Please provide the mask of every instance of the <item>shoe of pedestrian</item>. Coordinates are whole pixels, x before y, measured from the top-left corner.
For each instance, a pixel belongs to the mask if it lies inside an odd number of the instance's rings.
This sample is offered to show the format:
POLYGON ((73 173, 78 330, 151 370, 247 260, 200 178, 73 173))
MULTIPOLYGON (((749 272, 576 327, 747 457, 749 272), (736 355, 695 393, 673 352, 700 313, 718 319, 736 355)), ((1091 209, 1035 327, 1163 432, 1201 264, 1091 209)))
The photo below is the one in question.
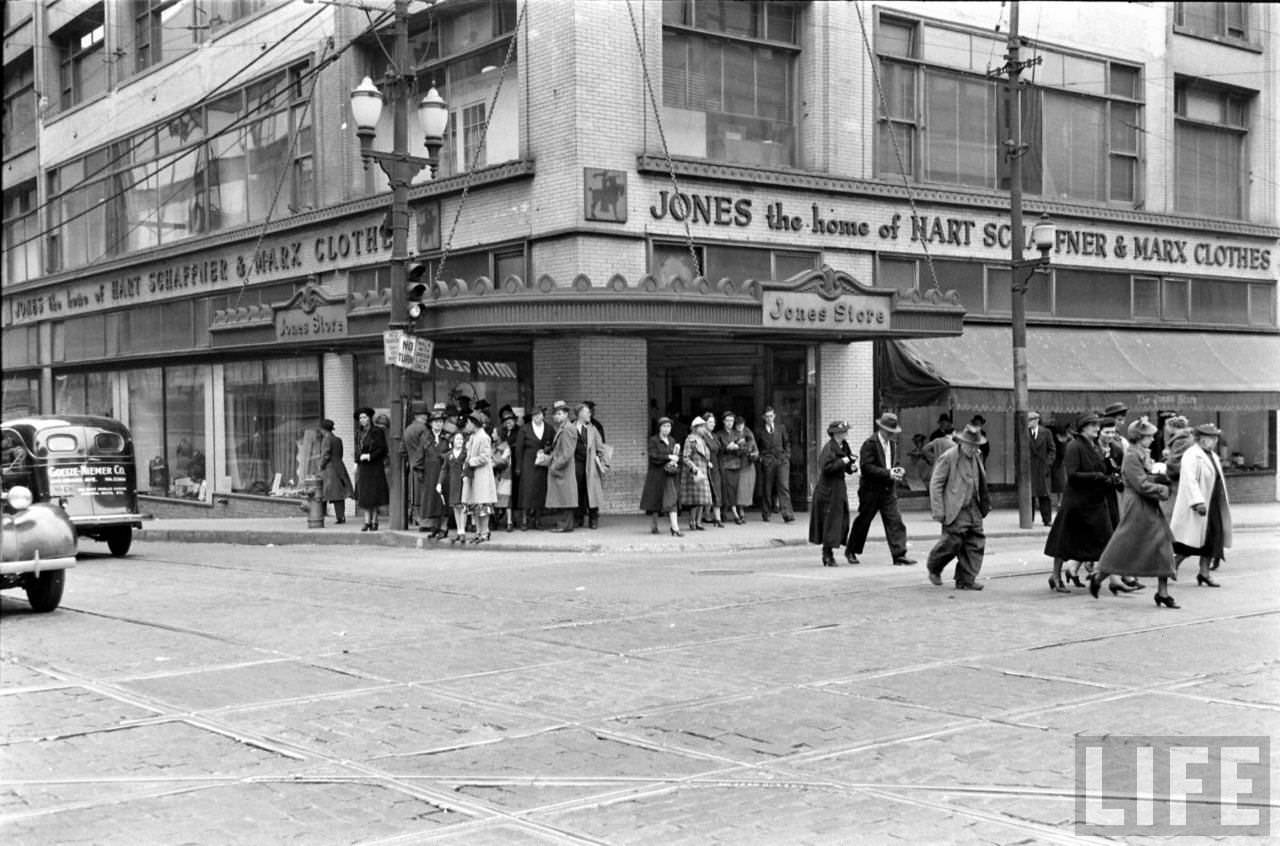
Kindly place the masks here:
POLYGON ((1095 573, 1090 575, 1089 580, 1089 592, 1093 598, 1098 598, 1103 577, 1099 574, 1095 573))
POLYGON ((742 525, 746 522, 742 516, 735 516, 734 521, 736 525, 742 525))
POLYGON ((1173 596, 1156 594, 1153 598, 1157 606, 1161 606, 1172 609, 1177 609, 1181 607, 1174 601, 1173 596))
POLYGON ((794 522, 795 519, 794 516, 784 516, 783 519, 784 523, 789 523, 794 522))
POLYGON ((845 555, 845 559, 848 564, 852 565, 856 565, 860 564, 858 557, 854 553, 846 551, 845 555))
POLYGON ((908 566, 917 564, 916 560, 904 557, 904 558, 895 559, 892 563, 896 566, 908 566))
POLYGON ((980 591, 984 589, 984 585, 977 583, 957 583, 956 588, 958 590, 980 591))
POLYGON ((1136 591, 1137 589, 1122 584, 1118 585, 1114 583, 1109 584, 1109 589, 1113 596, 1130 593, 1136 591))
POLYGON ((1211 577, 1199 574, 1197 574, 1196 580, 1198 586, 1205 586, 1213 588, 1221 587, 1220 583, 1215 582, 1211 577))
POLYGON ((1143 590, 1146 586, 1138 581, 1137 577, 1122 577, 1121 582, 1132 591, 1143 590))
POLYGON ((670 532, 673 537, 683 537, 683 533, 676 529, 671 529, 670 532))
POLYGON ((770 522, 770 516, 768 513, 764 513, 763 515, 762 513, 762 521, 765 522, 770 522))
POLYGON ((335 524, 344 524, 346 523, 346 519, 344 518, 339 518, 335 519, 335 524))
POLYGON ((943 581, 940 573, 929 572, 928 576, 930 583, 936 586, 941 586, 943 583, 943 581))
POLYGON ((598 516, 593 515, 589 517, 588 524, 588 528, 592 530, 598 530, 599 520, 598 516))
POLYGON ((1067 587, 1063 581, 1052 576, 1049 576, 1049 586, 1056 592, 1070 594, 1071 590, 1067 587))
POLYGON ((825 553, 822 558, 822 565, 825 567, 837 567, 838 565, 834 557, 831 553, 825 553))

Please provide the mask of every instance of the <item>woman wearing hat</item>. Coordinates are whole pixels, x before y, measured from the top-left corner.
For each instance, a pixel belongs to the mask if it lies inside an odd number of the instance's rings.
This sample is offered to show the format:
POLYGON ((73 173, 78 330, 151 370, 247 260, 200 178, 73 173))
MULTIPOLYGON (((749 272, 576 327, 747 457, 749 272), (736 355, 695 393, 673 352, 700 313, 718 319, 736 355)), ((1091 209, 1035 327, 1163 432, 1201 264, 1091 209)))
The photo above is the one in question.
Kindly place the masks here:
POLYGON ((834 421, 826 428, 830 440, 823 446, 818 459, 819 479, 814 488, 808 536, 810 544, 820 544, 822 548, 822 566, 837 567, 833 549, 843 544, 849 530, 850 518, 845 477, 857 471, 857 462, 847 441, 848 424, 843 421, 834 421))
POLYGON ((739 495, 740 478, 745 461, 746 447, 746 438, 736 425, 738 417, 734 411, 728 410, 722 414, 723 428, 715 434, 719 446, 721 483, 720 492, 720 508, 724 518, 732 518, 735 524, 742 525, 745 521, 739 506, 739 495))
POLYGON ((651 534, 660 534, 657 515, 664 514, 669 516, 671 536, 682 537, 678 520, 678 489, 677 480, 680 468, 680 447, 671 436, 672 419, 664 416, 657 421, 657 433, 649 438, 647 446, 648 458, 648 467, 640 501, 640 509, 652 517, 651 534))
POLYGON ((1160 502, 1169 496, 1169 487, 1157 480, 1150 454, 1150 447, 1158 428, 1140 418, 1129 425, 1127 432, 1129 446, 1125 451, 1121 470, 1124 486, 1119 522, 1099 559, 1096 571, 1090 578, 1090 593, 1097 598, 1103 578, 1110 578, 1110 591, 1115 594, 1126 590, 1115 581, 1117 576, 1158 577, 1158 589, 1154 600, 1159 607, 1179 608, 1167 591, 1167 580, 1175 575, 1172 547, 1172 535, 1160 507, 1160 502))
POLYGON ((706 421, 702 416, 694 416, 691 421, 691 431, 685 441, 681 456, 682 466, 679 488, 679 503, 689 507, 689 530, 700 531, 704 529, 701 524, 704 510, 709 510, 713 503, 709 477, 710 453, 705 435, 706 421))
POLYGON ((1049 580, 1051 589, 1061 593, 1070 593, 1062 578, 1063 561, 1093 562, 1098 560, 1111 536, 1113 528, 1107 502, 1108 492, 1113 489, 1113 481, 1097 442, 1100 420, 1096 414, 1085 414, 1076 419, 1074 437, 1066 444, 1063 461, 1066 483, 1060 509, 1054 520, 1044 548, 1044 554, 1053 558, 1053 573, 1049 580))
POLYGON ((516 482, 515 500, 520 513, 520 527, 522 531, 538 527, 538 522, 545 508, 548 480, 547 465, 552 452, 555 438, 555 429, 546 419, 546 408, 536 405, 530 412, 529 421, 524 425, 517 428, 512 448, 516 482))
POLYGON ((1174 541, 1175 566, 1188 556, 1199 556, 1198 586, 1219 587, 1209 574, 1223 557, 1232 540, 1232 523, 1227 493, 1217 452, 1218 439, 1221 432, 1212 422, 1195 427, 1195 442, 1182 454, 1177 493, 1170 523, 1174 541))
POLYGON ((362 407, 356 413, 358 428, 356 435, 357 475, 355 485, 355 497, 357 505, 365 514, 365 522, 362 531, 376 531, 378 527, 378 508, 389 503, 389 490, 384 466, 388 453, 386 431, 375 423, 375 411, 369 407, 362 407))
POLYGON ((466 469, 463 483, 462 500, 476 527, 472 542, 476 544, 490 540, 490 522, 497 500, 496 480, 493 468, 493 452, 492 441, 485 428, 485 418, 482 412, 475 411, 468 416, 465 428, 466 440, 466 469))

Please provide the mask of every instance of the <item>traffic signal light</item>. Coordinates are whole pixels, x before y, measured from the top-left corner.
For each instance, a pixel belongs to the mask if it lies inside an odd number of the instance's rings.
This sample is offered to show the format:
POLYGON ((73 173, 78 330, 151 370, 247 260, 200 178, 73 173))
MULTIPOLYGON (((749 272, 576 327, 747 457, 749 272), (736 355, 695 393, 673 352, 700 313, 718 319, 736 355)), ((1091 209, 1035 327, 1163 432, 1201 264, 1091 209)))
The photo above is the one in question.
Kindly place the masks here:
POLYGON ((426 280, 429 267, 426 263, 416 262, 409 265, 406 277, 406 299, 408 314, 411 319, 416 319, 421 316, 424 306, 423 301, 428 289, 426 280))

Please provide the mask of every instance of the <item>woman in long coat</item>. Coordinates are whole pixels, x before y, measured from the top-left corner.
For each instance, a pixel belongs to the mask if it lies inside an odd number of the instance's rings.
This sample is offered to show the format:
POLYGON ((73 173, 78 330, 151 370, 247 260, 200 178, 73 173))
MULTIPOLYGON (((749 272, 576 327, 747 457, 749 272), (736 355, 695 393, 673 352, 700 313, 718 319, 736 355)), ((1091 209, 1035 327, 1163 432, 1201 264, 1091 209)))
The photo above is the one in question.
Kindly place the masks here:
POLYGON ((429 416, 429 430, 423 441, 423 497, 420 505, 422 520, 420 531, 429 531, 428 539, 439 539, 447 536, 448 507, 436 487, 445 458, 450 450, 451 436, 444 432, 446 414, 443 408, 434 408, 429 416))
POLYGON ((688 506, 690 510, 689 523, 690 530, 702 531, 701 519, 705 509, 709 509, 713 503, 708 471, 710 460, 710 453, 705 435, 706 423, 704 418, 695 416, 691 422, 691 431, 685 441, 681 459, 682 464, 679 487, 679 501, 682 506, 688 506))
POLYGON ((1097 570, 1090 579, 1090 592, 1096 599, 1103 578, 1110 578, 1113 595, 1126 590, 1115 581, 1115 576, 1158 577, 1156 603, 1165 607, 1178 608, 1166 591, 1168 579, 1175 576, 1171 531, 1160 507, 1160 502, 1168 498, 1170 491, 1167 485, 1159 482, 1153 472, 1150 447, 1157 429, 1147 421, 1139 419, 1130 424, 1127 434, 1130 444, 1124 455, 1121 472, 1124 484, 1119 523, 1098 561, 1097 570))
POLYGON ((374 413, 372 408, 364 407, 357 411, 358 430, 356 435, 357 473, 355 488, 355 498, 358 506, 365 514, 365 523, 361 531, 376 531, 378 527, 378 508, 389 503, 389 492, 385 469, 388 449, 385 431, 374 423, 374 413))
POLYGON ((515 471, 517 490, 515 498, 521 513, 520 529, 538 528, 538 520, 546 506, 547 486, 547 466, 536 463, 539 453, 550 456, 555 438, 554 428, 545 420, 545 408, 536 407, 532 410, 530 421, 517 429, 513 445, 513 466, 515 471))
POLYGON ((1066 481, 1061 507, 1054 520, 1044 548, 1044 554, 1053 558, 1053 573, 1049 581, 1051 589, 1064 593, 1071 592, 1062 582, 1062 565, 1065 560, 1084 562, 1097 561, 1111 536, 1113 529, 1106 497, 1114 485, 1096 440, 1099 432, 1099 418, 1093 414, 1085 414, 1076 420, 1076 432, 1065 448, 1063 463, 1066 481))
POLYGON ((476 528, 472 543, 481 543, 490 539, 490 522, 497 500, 497 491, 495 475, 493 468, 493 452, 492 441, 484 426, 484 422, 480 412, 473 412, 467 419, 465 430, 467 436, 466 449, 466 472, 464 476, 462 499, 469 513, 474 519, 476 528))
POLYGON ((344 446, 342 440, 334 434, 334 421, 325 418, 321 423, 322 434, 320 467, 321 475, 321 496, 323 501, 333 503, 336 523, 345 523, 345 501, 353 495, 353 486, 344 461, 344 446))
POLYGON ((818 460, 820 475, 814 490, 810 512, 809 543, 822 545, 822 566, 838 567, 832 549, 843 544, 849 532, 850 522, 848 499, 845 477, 857 470, 856 460, 847 442, 848 423, 836 420, 827 427, 830 439, 821 450, 818 460))
MULTIPOLYGON (((709 456, 708 461, 708 481, 712 497, 710 512, 713 526, 723 527, 722 510, 722 490, 721 445, 716 432, 716 419, 713 412, 708 411, 702 416, 707 425, 700 431, 706 443, 709 456)), ((703 517, 704 522, 708 511, 704 508, 703 517)))
POLYGON ((1181 458, 1177 495, 1171 519, 1176 564, 1190 556, 1199 556, 1198 585, 1219 587, 1210 574, 1232 543, 1232 523, 1228 498, 1217 450, 1220 431, 1212 422, 1195 427, 1195 443, 1186 449, 1181 458))
POLYGON ((659 534, 658 515, 665 514, 669 516, 671 536, 682 537, 678 521, 678 482, 680 447, 671 436, 672 420, 665 416, 657 421, 658 433, 648 439, 648 467, 640 501, 640 509, 652 517, 651 534, 659 534))
POLYGON ((557 405, 553 414, 556 430, 547 471, 547 482, 545 504, 548 511, 560 511, 560 521, 553 531, 566 532, 573 530, 573 516, 578 506, 578 488, 575 469, 575 453, 577 442, 577 430, 569 419, 569 410, 567 406, 557 405))
POLYGON ((744 511, 753 505, 757 478, 757 463, 759 459, 759 449, 754 434, 746 425, 745 419, 739 417, 735 424, 735 430, 738 434, 743 444, 742 451, 742 466, 739 477, 736 513, 740 516, 744 516, 744 511))
POLYGON ((725 411, 722 416, 723 428, 715 434, 719 445, 721 485, 720 508, 724 518, 732 518, 736 524, 741 525, 744 519, 738 507, 738 494, 741 474, 744 461, 743 453, 745 440, 736 427, 737 415, 732 411, 725 411))

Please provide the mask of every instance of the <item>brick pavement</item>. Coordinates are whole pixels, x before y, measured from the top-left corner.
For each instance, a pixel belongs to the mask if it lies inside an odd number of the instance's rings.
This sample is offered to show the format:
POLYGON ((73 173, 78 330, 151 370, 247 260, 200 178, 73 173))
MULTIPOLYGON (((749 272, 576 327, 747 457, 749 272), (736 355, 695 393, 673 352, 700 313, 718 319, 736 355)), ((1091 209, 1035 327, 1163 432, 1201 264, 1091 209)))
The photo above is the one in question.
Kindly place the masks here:
POLYGON ((445 558, 392 547, 354 558, 341 550, 144 544, 130 559, 93 558, 76 570, 62 611, 31 616, 17 597, 0 600, 0 713, 7 727, 0 745, 0 829, 24 843, 726 843, 1073 842, 1073 740, 1076 733, 1277 733, 1278 574, 1271 565, 1276 533, 1243 531, 1216 591, 1175 584, 1183 611, 1159 612, 1148 597, 1097 600, 1048 592, 1035 540, 1010 539, 991 558, 981 595, 931 587, 917 569, 874 564, 831 570, 815 566, 810 549, 784 547, 693 555, 511 555, 498 550, 445 558))

